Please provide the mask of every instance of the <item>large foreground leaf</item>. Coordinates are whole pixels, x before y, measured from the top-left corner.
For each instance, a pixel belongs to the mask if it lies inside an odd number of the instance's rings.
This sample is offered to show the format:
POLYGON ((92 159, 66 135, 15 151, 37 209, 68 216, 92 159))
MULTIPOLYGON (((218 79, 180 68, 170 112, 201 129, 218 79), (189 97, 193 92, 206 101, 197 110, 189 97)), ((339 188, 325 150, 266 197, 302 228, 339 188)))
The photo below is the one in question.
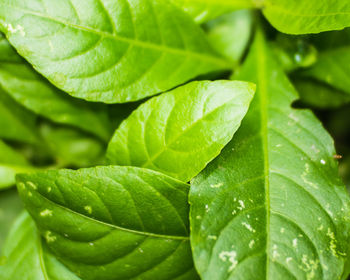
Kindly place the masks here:
POLYGON ((239 279, 339 279, 343 272, 349 240, 349 197, 337 173, 337 161, 332 157, 335 153, 332 140, 311 111, 291 109, 291 104, 297 97, 296 93, 275 60, 262 35, 259 31, 246 61, 236 78, 249 80, 257 84, 257 92, 249 111, 234 139, 228 144, 217 159, 192 181, 190 196, 191 212, 191 239, 196 267, 204 280, 239 279))
POLYGON ((266 0, 263 5, 264 5, 263 13, 266 17, 275 28, 284 33, 296 34, 317 33, 329 30, 339 30, 350 25, 350 2, 346 0, 292 0, 266 0))
POLYGON ((102 279, 107 280, 130 279, 170 279, 187 280, 197 279, 193 265, 189 240, 188 203, 187 204, 188 185, 175 180, 160 173, 151 170, 128 167, 109 166, 74 171, 68 170, 50 171, 29 175, 18 175, 18 188, 26 207, 36 222, 50 249, 57 254, 64 264, 84 279, 102 279))
POLYGON ((101 106, 90 106, 85 102, 80 100, 74 99, 68 95, 54 87, 32 69, 32 67, 21 58, 12 48, 4 37, 0 33, 0 84, 7 93, 19 103, 28 109, 49 119, 55 122, 72 125, 94 134, 105 140, 110 137, 110 129, 108 120, 106 114, 102 112, 102 109, 106 110, 106 108, 101 106))
POLYGON ((198 75, 228 67, 227 61, 217 57, 211 49, 201 29, 183 12, 167 1, 159 0, 87 0, 83 2, 79 0, 2 0, 0 4, 0 27, 21 55, 31 62, 34 67, 54 84, 74 96, 93 101, 102 101, 108 103, 126 102, 141 99, 169 89, 198 75))
POLYGON ((203 81, 201 82, 193 82, 157 97, 153 98, 134 111, 129 118, 124 121, 114 135, 109 145, 107 156, 111 164, 137 166, 157 170, 186 182, 199 173, 221 150, 230 139, 239 126, 242 119, 246 113, 255 89, 254 85, 246 82, 220 81, 213 82, 203 81))
POLYGON ((24 213, 19 216, 11 230, 2 253, 5 264, 4 266, 0 266, 0 278, 3 280, 78 280, 80 279, 76 276, 65 267, 51 254, 43 243, 37 231, 34 223, 27 213, 24 213))
POLYGON ((216 18, 221 15, 227 13, 237 10, 242 9, 253 8, 259 5, 259 1, 247 0, 172 0, 170 1, 181 8, 191 15, 191 16, 195 21, 200 23, 216 18))

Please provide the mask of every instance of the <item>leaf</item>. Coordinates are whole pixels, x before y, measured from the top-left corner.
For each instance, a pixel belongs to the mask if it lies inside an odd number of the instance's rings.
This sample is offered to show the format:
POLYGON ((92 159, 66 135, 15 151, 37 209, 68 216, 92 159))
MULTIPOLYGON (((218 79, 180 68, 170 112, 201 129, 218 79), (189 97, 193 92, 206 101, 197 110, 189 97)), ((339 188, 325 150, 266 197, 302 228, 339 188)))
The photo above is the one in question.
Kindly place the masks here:
POLYGON ((317 62, 309 68, 304 70, 299 74, 303 77, 311 78, 328 85, 347 94, 350 99, 350 46, 346 47, 333 49, 326 51, 320 52, 317 62))
POLYGON ((293 109, 290 105, 297 98, 297 94, 276 61, 265 41, 259 29, 248 58, 235 78, 248 80, 257 83, 257 92, 248 113, 235 137, 209 166, 192 181, 190 194, 191 216, 191 241, 196 268, 203 279, 339 279, 343 272, 349 241, 349 197, 342 182, 338 177, 337 164, 333 157, 335 153, 332 140, 320 123, 310 111, 293 109))
POLYGON ((187 200, 189 186, 176 180, 154 171, 132 167, 109 166, 86 169, 81 169, 77 171, 68 170, 50 171, 34 174, 22 175, 17 176, 18 189, 27 209, 33 217, 46 241, 47 245, 64 264, 84 280, 97 279, 111 280, 122 279, 189 279, 197 279, 193 266, 189 239, 188 204, 187 200))
POLYGON ((228 0, 230 1, 224 0, 172 0, 170 1, 184 10, 197 22, 201 23, 219 17, 219 16, 236 10, 254 8, 260 6, 259 1, 249 0, 228 0))
POLYGON ((203 81, 199 82, 193 82, 151 99, 143 104, 124 121, 116 131, 109 145, 107 152, 107 158, 111 164, 135 166, 153 169, 183 181, 187 182, 201 171, 212 159, 216 157, 238 128, 247 110, 255 89, 254 85, 246 82, 220 81, 212 82, 203 81))
POLYGON ((109 139, 110 135, 110 128, 104 106, 89 106, 86 102, 72 98, 51 85, 32 69, 32 67, 19 57, 9 45, 6 39, 0 36, 0 52, 6 55, 0 57, 0 84, 7 93, 19 103, 28 109, 53 121, 59 123, 72 125, 94 134, 105 140, 109 139))
POLYGON ((76 168, 94 166, 92 165, 102 164, 105 151, 105 147, 103 143, 97 139, 79 131, 71 128, 62 126, 56 127, 45 123, 41 128, 41 134, 49 149, 57 162, 58 166, 67 166, 76 168))
POLYGON ((303 104, 316 108, 323 109, 337 108, 345 104, 350 102, 350 95, 342 91, 335 89, 324 83, 319 82, 315 80, 297 77, 293 79, 293 84, 299 92, 300 98, 303 104))
MULTIPOLYGON (((15 177, 16 173, 21 173, 30 171, 34 169, 29 163, 24 156, 16 151, 6 144, 0 139, 0 190, 15 185, 15 177)), ((0 212, 1 214, 1 209, 0 212)))
POLYGON ((254 21, 252 12, 248 10, 241 10, 228 14, 224 15, 215 20, 210 21, 204 26, 207 31, 208 38, 213 47, 216 51, 229 59, 237 65, 243 55, 243 54, 246 49, 252 34, 254 21))
POLYGON ((23 212, 16 221, 7 239, 3 253, 5 257, 6 262, 4 266, 0 266, 0 277, 4 280, 21 280, 25 279, 46 280, 78 280, 80 279, 76 276, 55 259, 55 257, 50 253, 42 242, 34 223, 27 213, 23 212))
POLYGON ((14 220, 17 216, 23 209, 21 201, 19 197, 16 189, 10 189, 8 190, 4 190, 0 192, 0 225, 1 223, 0 232, 0 272, 1 270, 1 263, 2 249, 4 245, 5 239, 9 232, 14 220))
POLYGON ((81 0, 2 0, 0 6, 1 28, 17 51, 56 86, 76 97, 92 101, 101 101, 107 103, 120 103, 138 100, 167 90, 201 74, 229 68, 229 64, 213 52, 200 28, 184 13, 165 0, 117 0, 113 1, 103 0, 85 0, 83 6, 81 0))
POLYGON ((0 86, 0 138, 9 140, 13 140, 32 144, 38 142, 38 136, 36 130, 35 124, 36 120, 36 116, 18 104, 4 92, 0 86))
POLYGON ((344 28, 350 26, 350 1, 329 0, 325 1, 313 0, 303 1, 305 0, 296 0, 292 1, 288 0, 266 0, 264 3, 263 13, 270 23, 280 32, 292 34, 298 34, 317 33, 330 30, 339 30, 344 28))

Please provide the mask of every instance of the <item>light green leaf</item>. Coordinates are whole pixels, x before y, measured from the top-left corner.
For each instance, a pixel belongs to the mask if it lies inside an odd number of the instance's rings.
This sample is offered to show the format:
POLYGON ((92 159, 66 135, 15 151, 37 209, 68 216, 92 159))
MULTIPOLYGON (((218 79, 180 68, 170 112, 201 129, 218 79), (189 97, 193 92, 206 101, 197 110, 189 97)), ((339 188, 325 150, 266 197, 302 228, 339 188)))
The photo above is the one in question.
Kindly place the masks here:
POLYGON ((13 49, 9 45, 6 39, 0 36, 0 52, 5 54, 0 56, 0 84, 7 93, 19 103, 28 109, 55 122, 72 125, 94 134, 105 140, 109 139, 110 135, 110 125, 107 118, 105 106, 91 106, 84 101, 74 99, 65 93, 54 87, 32 69, 32 67, 19 57, 13 49))
POLYGON ((182 181, 187 182, 201 171, 212 159, 216 157, 238 128, 242 119, 247 111, 250 102, 254 94, 255 86, 249 83, 236 81, 218 81, 212 82, 203 81, 199 82, 193 82, 157 97, 152 98, 137 109, 120 126, 116 131, 109 145, 107 152, 107 157, 110 163, 120 165, 125 165, 142 167, 160 171, 182 181))
POLYGON ((35 68, 55 85, 76 97, 92 101, 102 101, 106 103, 117 103, 138 100, 172 88, 198 75, 218 70, 227 69, 230 65, 223 59, 218 57, 210 47, 202 30, 183 12, 166 1, 160 0, 136 0, 132 1, 122 0, 85 0, 82 5, 81 0, 3 0, 0 4, 0 27, 7 36, 10 42, 35 68))
POLYGON ((272 25, 278 30, 285 33, 294 34, 298 34, 317 33, 330 30, 339 30, 344 28, 350 26, 350 2, 346 0, 338 1, 340 0, 292 0, 266 0, 264 2, 263 13, 272 25))
POLYGON ((296 77, 298 78, 293 79, 293 85, 295 86, 299 93, 302 104, 316 108, 323 109, 336 108, 350 102, 350 94, 333 88, 326 84, 313 79, 311 79, 296 77))
POLYGON ((17 219, 7 239, 3 252, 5 259, 5 265, 0 267, 0 278, 3 280, 22 280, 26 279, 35 280, 78 280, 80 279, 76 276, 60 263, 48 250, 44 244, 43 244, 32 220, 26 212, 24 212, 17 219))
POLYGON ((0 86, 0 138, 9 140, 13 140, 32 144, 38 142, 38 136, 36 130, 35 124, 36 120, 36 116, 26 109, 20 105, 15 102, 12 98, 7 95, 4 90, 0 86))
POLYGON ((16 173, 21 173, 30 171, 34 169, 29 163, 24 156, 16 151, 6 144, 0 139, 0 190, 15 185, 15 177, 16 173))
POLYGON ((248 80, 257 83, 257 92, 249 111, 234 139, 227 145, 218 158, 192 181, 190 194, 191 214, 191 241, 196 266, 203 280, 240 279, 339 279, 343 272, 349 241, 350 201, 344 186, 338 176, 337 163, 333 157, 335 153, 332 140, 321 124, 310 111, 291 108, 291 103, 297 98, 297 94, 276 61, 270 49, 264 40, 262 32, 258 31, 248 58, 235 78, 248 80))
POLYGON ((252 11, 247 10, 241 10, 228 14, 224 15, 215 20, 210 21, 204 26, 207 31, 208 38, 210 42, 216 51, 229 59, 235 63, 238 64, 243 54, 246 49, 252 33, 254 20, 252 11))
POLYGON ((18 189, 27 209, 33 217, 46 241, 47 245, 59 258, 69 268, 84 280, 101 279, 107 280, 124 279, 142 279, 147 280, 160 279, 175 279, 188 280, 197 279, 193 265, 189 240, 188 204, 187 200, 189 186, 181 182, 154 171, 132 167, 109 166, 86 169, 75 171, 70 170, 50 171, 34 174, 24 175, 18 175, 18 189))
POLYGON ((345 93, 350 99, 350 46, 338 48, 328 50, 320 53, 317 62, 310 67, 311 68, 306 69, 299 74, 304 77, 311 78, 323 83, 327 84, 332 87, 345 93))
POLYGON ((43 124, 40 130, 41 134, 51 153, 55 157, 58 166, 67 166, 76 168, 87 167, 103 163, 103 159, 105 152, 105 145, 97 139, 80 131, 67 127, 57 127, 47 124, 43 124))
POLYGON ((260 6, 262 1, 258 0, 170 0, 170 1, 184 10, 197 22, 201 23, 218 17, 221 15, 237 10, 243 9, 254 8, 260 6))

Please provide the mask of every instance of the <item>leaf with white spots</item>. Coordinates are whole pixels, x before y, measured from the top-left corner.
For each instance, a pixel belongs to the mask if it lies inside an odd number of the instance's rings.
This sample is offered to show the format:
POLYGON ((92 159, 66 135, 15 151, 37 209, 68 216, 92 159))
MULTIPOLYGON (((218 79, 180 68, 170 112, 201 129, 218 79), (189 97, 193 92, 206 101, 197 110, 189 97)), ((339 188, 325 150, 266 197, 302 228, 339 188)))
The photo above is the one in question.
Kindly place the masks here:
POLYGON ((83 279, 90 280, 100 279, 109 280, 121 279, 168 280, 173 279, 190 280, 197 279, 197 275, 193 266, 189 237, 188 204, 187 200, 189 186, 170 177, 154 171, 132 167, 110 166, 76 170, 65 170, 41 172, 17 176, 17 184, 20 195, 27 209, 35 221, 48 246, 60 260, 65 265, 83 279))
POLYGON ((109 103, 120 103, 142 99, 170 89, 202 74, 230 68, 230 64, 215 53, 208 42, 203 31, 192 20, 187 14, 167 1, 157 0, 76 0, 1 0, 0 5, 0 28, 6 35, 10 42, 24 58, 28 60, 37 70, 59 88, 74 96, 88 100, 109 103))
POLYGON ((26 212, 19 216, 12 227, 6 242, 2 253, 4 261, 4 265, 0 267, 0 279, 5 280, 79 280, 79 278, 70 271, 55 258, 42 241, 33 221, 26 212))
POLYGON ((271 51, 267 46, 261 31, 259 30, 246 61, 235 78, 247 80, 257 84, 257 92, 245 119, 233 139, 216 159, 192 181, 190 194, 191 216, 191 240, 196 268, 204 280, 267 279, 339 279, 343 272, 350 240, 349 231, 350 212, 349 207, 349 198, 344 186, 338 176, 337 163, 333 157, 335 153, 332 140, 312 113, 306 110, 293 109, 291 105, 298 95, 275 60, 271 51))

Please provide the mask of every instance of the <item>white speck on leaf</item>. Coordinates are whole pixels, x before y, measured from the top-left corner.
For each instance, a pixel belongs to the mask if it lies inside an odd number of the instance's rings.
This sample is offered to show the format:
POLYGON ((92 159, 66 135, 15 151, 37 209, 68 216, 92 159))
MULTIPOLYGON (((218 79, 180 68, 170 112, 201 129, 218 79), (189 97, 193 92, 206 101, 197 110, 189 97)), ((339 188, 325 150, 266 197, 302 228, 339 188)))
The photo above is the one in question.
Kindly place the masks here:
POLYGON ((24 27, 20 25, 18 25, 15 27, 12 26, 12 24, 5 24, 5 26, 8 32, 12 34, 16 34, 17 32, 21 33, 19 34, 24 37, 26 34, 24 30, 24 27))
POLYGON ((230 272, 235 268, 238 263, 238 261, 236 259, 237 255, 236 251, 223 251, 219 254, 219 258, 223 261, 225 262, 229 261, 231 264, 231 265, 228 270, 228 272, 230 272))
POLYGON ((249 243, 249 248, 253 248, 254 244, 255 244, 255 240, 251 240, 249 243))
POLYGON ((53 212, 52 210, 46 209, 40 212, 40 216, 44 217, 49 216, 51 217, 53 212))
POLYGON ((292 240, 292 244, 294 248, 297 248, 298 243, 298 239, 296 238, 292 240))
POLYGON ((326 161, 323 159, 321 159, 320 162, 323 166, 324 165, 326 164, 326 161))
POLYGON ((210 187, 213 188, 219 188, 223 186, 224 184, 221 182, 216 184, 211 184, 210 187))
POLYGON ((92 207, 88 205, 84 207, 84 209, 88 214, 92 214, 92 207))
POLYGON ((34 190, 37 190, 37 186, 32 182, 28 181, 25 183, 31 188, 34 190))
POLYGON ((54 235, 53 235, 51 231, 46 231, 44 236, 47 242, 47 243, 51 243, 56 241, 57 239, 58 238, 54 235))
POLYGON ((246 227, 249 231, 254 232, 256 232, 256 230, 252 228, 253 227, 249 224, 245 222, 242 222, 241 224, 246 227))

